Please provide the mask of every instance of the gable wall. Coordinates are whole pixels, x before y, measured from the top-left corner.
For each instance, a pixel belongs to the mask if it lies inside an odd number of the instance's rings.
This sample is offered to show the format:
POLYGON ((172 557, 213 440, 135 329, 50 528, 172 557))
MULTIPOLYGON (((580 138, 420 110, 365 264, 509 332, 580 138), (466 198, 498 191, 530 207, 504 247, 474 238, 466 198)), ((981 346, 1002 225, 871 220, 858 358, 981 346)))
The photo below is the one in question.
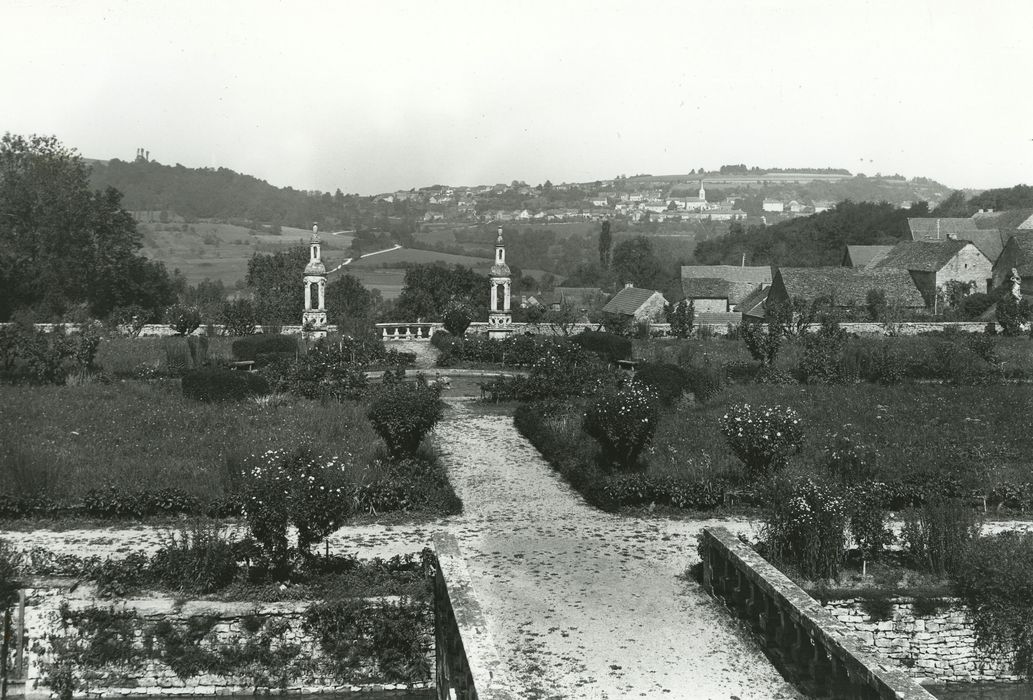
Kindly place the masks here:
POLYGON ((662 319, 665 306, 665 300, 661 293, 655 293, 635 312, 635 320, 653 320, 662 319))
POLYGON ((728 303, 726 299, 714 299, 698 298, 693 300, 695 313, 726 313, 728 310, 728 303))
POLYGON ((985 255, 973 246, 966 246, 936 273, 936 285, 941 286, 950 281, 969 282, 973 283, 973 292, 986 292, 988 281, 992 275, 992 265, 985 255))

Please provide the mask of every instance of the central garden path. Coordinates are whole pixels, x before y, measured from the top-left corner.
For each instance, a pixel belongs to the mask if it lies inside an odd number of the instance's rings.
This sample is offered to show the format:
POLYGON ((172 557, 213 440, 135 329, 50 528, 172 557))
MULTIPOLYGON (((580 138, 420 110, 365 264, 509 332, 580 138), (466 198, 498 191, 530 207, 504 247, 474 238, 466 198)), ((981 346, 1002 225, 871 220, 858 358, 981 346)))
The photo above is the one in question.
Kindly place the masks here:
POLYGON ((520 698, 609 698, 652 697, 693 698, 795 698, 799 695, 784 681, 757 648, 685 572, 695 560, 695 536, 703 523, 621 518, 591 508, 559 478, 514 427, 510 416, 474 415, 457 403, 453 412, 436 430, 438 443, 456 489, 464 502, 464 514, 445 526, 457 536, 504 664, 508 664, 520 698))

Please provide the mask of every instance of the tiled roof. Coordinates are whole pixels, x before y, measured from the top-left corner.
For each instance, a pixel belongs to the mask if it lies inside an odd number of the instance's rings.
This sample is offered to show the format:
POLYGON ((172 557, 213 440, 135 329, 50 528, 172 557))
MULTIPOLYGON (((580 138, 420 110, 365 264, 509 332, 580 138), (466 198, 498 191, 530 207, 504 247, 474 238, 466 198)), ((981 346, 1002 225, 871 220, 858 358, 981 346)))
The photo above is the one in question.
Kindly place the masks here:
POLYGON ((861 268, 871 266, 880 261, 894 247, 887 245, 848 245, 844 262, 844 266, 848 258, 850 262, 850 267, 861 268))
POLYGON ((752 266, 717 265, 713 266, 681 266, 682 290, 686 298, 694 299, 711 298, 723 298, 736 305, 762 286, 770 285, 772 278, 771 268, 767 266, 752 266))
POLYGON ((822 296, 832 295, 837 306, 865 305, 868 290, 881 289, 886 293, 887 300, 906 308, 924 308, 924 301, 907 270, 896 268, 883 268, 863 269, 844 267, 783 268, 776 271, 776 285, 779 277, 790 300, 798 297, 809 300, 822 296))
POLYGON ((1016 267, 1020 275, 1024 277, 1028 277, 1033 274, 1033 231, 1024 231, 1018 233, 1009 241, 1009 245, 1013 245, 1017 248, 1018 258, 1018 264, 1016 265, 1014 259, 1010 267, 1016 267))
POLYGON ((1007 240, 1013 235, 1013 231, 1009 231, 994 229, 984 229, 963 234, 958 237, 962 240, 966 240, 972 242, 991 262, 995 261, 1000 254, 1007 240))
POLYGON ((1033 215, 1032 215, 1026 219, 1016 227, 1019 229, 1022 230, 1029 230, 1033 229, 1033 215))
POLYGON ((912 240, 940 240, 947 239, 951 234, 962 239, 966 233, 978 231, 975 220, 968 218, 907 218, 912 240))
POLYGON ((653 290, 633 287, 625 287, 618 292, 602 309, 603 312, 630 315, 634 315, 653 295, 659 293, 653 290))
POLYGON ((767 299, 771 287, 765 287, 756 290, 738 303, 737 307, 738 311, 745 315, 757 317, 765 317, 764 305, 767 299))
POLYGON ((898 244, 879 262, 873 267, 880 268, 897 268, 907 270, 930 272, 938 271, 970 243, 963 240, 948 240, 943 242, 925 241, 906 241, 898 244))

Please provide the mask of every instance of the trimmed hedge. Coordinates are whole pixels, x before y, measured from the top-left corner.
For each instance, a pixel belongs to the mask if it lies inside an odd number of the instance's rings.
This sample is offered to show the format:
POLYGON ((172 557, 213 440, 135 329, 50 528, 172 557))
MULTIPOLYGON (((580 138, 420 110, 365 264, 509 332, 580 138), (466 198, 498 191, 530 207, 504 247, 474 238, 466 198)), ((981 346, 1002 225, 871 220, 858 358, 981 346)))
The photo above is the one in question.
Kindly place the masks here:
POLYGON ((182 379, 182 390, 185 397, 196 400, 208 402, 221 401, 238 401, 254 396, 268 395, 271 390, 266 379, 261 374, 217 368, 206 368, 185 373, 182 379))
POLYGON ((618 360, 630 359, 632 355, 632 339, 601 331, 586 331, 572 337, 571 340, 586 350, 593 352, 612 362, 618 360))
POLYGON ((298 347, 296 338, 292 336, 280 335, 266 335, 262 334, 242 337, 232 342, 232 352, 235 358, 241 361, 256 361, 260 355, 285 354, 289 353, 292 357, 297 351, 298 347))

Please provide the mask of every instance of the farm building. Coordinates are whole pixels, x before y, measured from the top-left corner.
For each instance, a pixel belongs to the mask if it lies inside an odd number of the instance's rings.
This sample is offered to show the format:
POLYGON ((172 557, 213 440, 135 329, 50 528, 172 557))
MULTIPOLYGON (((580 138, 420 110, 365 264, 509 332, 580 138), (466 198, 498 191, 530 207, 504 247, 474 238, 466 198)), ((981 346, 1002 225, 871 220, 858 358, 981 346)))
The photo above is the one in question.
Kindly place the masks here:
POLYGON ((711 266, 681 266, 682 290, 686 298, 693 301, 696 313, 727 313, 741 310, 737 307, 742 301, 759 290, 770 286, 772 279, 772 272, 770 266, 752 266, 715 265, 711 266))
POLYGON ((787 303, 798 298, 808 303, 823 297, 830 299, 835 308, 864 307, 869 290, 884 290, 888 303, 907 309, 922 309, 926 305, 908 270, 891 268, 859 269, 861 268, 837 267, 781 268, 776 270, 768 296, 769 301, 787 303))
POLYGON ((1033 295, 1033 231, 1019 231, 1007 243, 992 269, 991 275, 993 288, 999 287, 1010 274, 1012 269, 1016 269, 1022 278, 1021 289, 1023 295, 1033 295))
POLYGON ((602 308, 602 312, 625 316, 631 316, 636 321, 656 321, 663 320, 664 312, 668 302, 660 292, 653 290, 638 288, 629 283, 622 289, 602 308))
POLYGON ((991 278, 992 262, 972 243, 964 240, 950 240, 942 242, 922 241, 912 241, 899 243, 872 267, 876 269, 892 268, 908 270, 928 306, 932 305, 937 289, 950 282, 970 283, 974 292, 986 292, 991 278))

